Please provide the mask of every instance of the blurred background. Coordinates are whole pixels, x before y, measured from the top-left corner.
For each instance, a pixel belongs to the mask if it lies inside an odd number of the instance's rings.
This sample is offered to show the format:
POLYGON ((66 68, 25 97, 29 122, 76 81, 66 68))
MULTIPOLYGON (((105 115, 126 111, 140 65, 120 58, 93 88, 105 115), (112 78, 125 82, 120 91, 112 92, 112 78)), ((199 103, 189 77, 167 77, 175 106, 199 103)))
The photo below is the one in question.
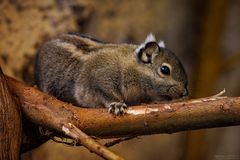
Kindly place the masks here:
MULTIPOLYGON (((90 35, 104 41, 119 43, 123 42, 134 43, 141 43, 150 32, 154 33, 158 39, 164 40, 167 47, 174 51, 180 58, 186 69, 188 74, 189 82, 190 98, 196 98, 210 96, 219 92, 225 88, 227 96, 240 96, 240 0, 203 0, 199 1, 185 0, 161 0, 155 1, 137 0, 133 1, 125 0, 9 0, 0 0, 0 63, 4 73, 26 82, 34 86, 33 71, 34 59, 37 50, 43 41, 59 34, 66 32, 79 32, 90 35)), ((240 126, 231 127, 212 129, 208 129, 193 131, 170 134, 163 134, 139 137, 139 138, 124 142, 113 147, 111 149, 128 159, 137 160, 143 160, 147 159, 156 160, 160 159, 175 160, 202 160, 223 159, 240 160, 240 126)), ((38 148, 22 155, 22 160, 54 160, 101 159, 82 147, 71 147, 53 142, 49 141, 38 148)))

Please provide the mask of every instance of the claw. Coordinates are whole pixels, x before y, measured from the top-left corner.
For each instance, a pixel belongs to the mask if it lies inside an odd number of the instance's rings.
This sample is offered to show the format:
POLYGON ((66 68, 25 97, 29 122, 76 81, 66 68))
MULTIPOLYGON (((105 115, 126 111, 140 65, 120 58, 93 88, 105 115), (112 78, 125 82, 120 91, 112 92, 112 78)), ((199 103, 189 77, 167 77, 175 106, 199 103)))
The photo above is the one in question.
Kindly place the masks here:
POLYGON ((121 102, 113 102, 109 104, 109 107, 108 112, 112 113, 116 115, 123 115, 125 112, 126 114, 127 106, 125 103, 121 102))

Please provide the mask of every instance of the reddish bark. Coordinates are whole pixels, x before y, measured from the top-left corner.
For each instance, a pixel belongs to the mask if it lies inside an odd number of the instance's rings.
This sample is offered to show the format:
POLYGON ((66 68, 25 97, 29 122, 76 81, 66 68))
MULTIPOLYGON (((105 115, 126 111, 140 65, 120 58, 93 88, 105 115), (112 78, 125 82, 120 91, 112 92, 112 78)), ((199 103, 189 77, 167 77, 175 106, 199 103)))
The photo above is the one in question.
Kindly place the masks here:
POLYGON ((22 129, 21 112, 19 103, 17 103, 17 100, 13 98, 10 91, 5 77, 2 72, 1 67, 0 69, 0 159, 3 160, 15 160, 19 159, 19 155, 20 151, 22 136, 22 129))
POLYGON ((8 80, 16 94, 20 99, 25 116, 33 122, 44 127, 58 131, 61 131, 63 122, 70 122, 89 135, 100 137, 118 137, 125 136, 142 135, 160 133, 171 133, 188 130, 206 128, 239 125, 240 123, 240 97, 230 98, 207 98, 164 104, 143 105, 130 107, 126 115, 122 116, 116 116, 109 114, 105 108, 84 108, 76 107, 72 105, 58 100, 41 92, 35 88, 26 85, 20 82, 10 78, 8 80))

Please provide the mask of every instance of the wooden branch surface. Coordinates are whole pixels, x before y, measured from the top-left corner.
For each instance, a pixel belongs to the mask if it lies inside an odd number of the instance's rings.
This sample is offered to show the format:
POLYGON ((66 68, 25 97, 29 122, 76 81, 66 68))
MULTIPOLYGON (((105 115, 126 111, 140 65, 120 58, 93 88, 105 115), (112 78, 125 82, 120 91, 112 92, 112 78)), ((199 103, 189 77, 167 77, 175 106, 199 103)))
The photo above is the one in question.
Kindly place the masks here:
POLYGON ((67 135, 73 138, 78 142, 80 143, 91 151, 104 158, 104 159, 111 160, 123 160, 125 159, 121 157, 116 154, 112 151, 110 150, 105 146, 104 146, 96 141, 92 138, 90 137, 79 129, 74 125, 70 123, 66 123, 68 124, 64 124, 62 128, 66 135, 67 135))
MULTIPOLYGON (((67 116, 69 115, 56 114, 55 115, 54 110, 49 110, 44 106, 40 108, 39 112, 35 112, 32 114, 36 114, 29 118, 28 116, 26 117, 32 120, 31 118, 36 116, 36 121, 32 121, 34 122, 38 125, 42 125, 43 127, 50 126, 54 126, 57 128, 51 128, 49 129, 54 129, 55 133, 57 132, 61 132, 73 139, 78 143, 81 144, 88 149, 93 152, 105 159, 110 160, 123 160, 123 158, 96 141, 91 137, 90 137, 78 128, 73 124, 68 122, 70 122, 70 120, 66 117, 61 117, 63 116, 67 116), (37 120, 43 120, 40 118, 46 118, 44 124, 42 124, 37 120)), ((27 137, 26 145, 24 140, 21 151, 27 151, 30 149, 42 144, 45 140, 47 138, 40 138, 43 137, 47 137, 46 135, 38 137, 34 140, 31 138, 34 137, 30 134, 26 134, 26 136, 25 140, 27 137), (40 143, 36 143, 36 140, 42 140, 38 142, 40 143), (32 142, 34 144, 31 144, 31 140, 32 142)), ((31 127, 30 129, 25 127, 25 132, 35 128, 31 127)), ((18 106, 22 106, 24 114, 25 109, 25 105, 24 106, 23 104, 18 106)), ((32 111, 28 109, 27 108, 25 116, 26 115, 28 115, 28 111, 32 111)), ((22 139, 22 136, 19 136, 18 139, 22 139)), ((35 131, 36 130, 33 130, 33 135, 35 131)), ((14 91, 13 88, 12 91, 14 91)), ((25 124, 26 126, 26 121, 25 124)), ((50 134, 49 137, 50 139, 50 134)))
POLYGON ((160 104, 144 105, 129 107, 127 114, 122 116, 115 116, 111 114, 104 108, 84 108, 76 107, 72 105, 58 100, 41 92, 35 88, 31 87, 9 77, 8 81, 13 90, 19 98, 22 104, 23 113, 33 122, 43 126, 57 131, 61 131, 62 122, 70 122, 89 135, 105 138, 116 137, 139 135, 146 135, 158 133, 172 133, 176 132, 196 129, 240 125, 240 97, 228 98, 220 98, 216 97, 199 99, 182 102, 178 102, 166 104, 160 104))
POLYGON ((2 72, 1 67, 0 69, 0 159, 3 160, 18 160, 20 151, 22 136, 22 120, 20 107, 18 104, 17 100, 13 98, 11 94, 6 80, 5 77, 2 72))

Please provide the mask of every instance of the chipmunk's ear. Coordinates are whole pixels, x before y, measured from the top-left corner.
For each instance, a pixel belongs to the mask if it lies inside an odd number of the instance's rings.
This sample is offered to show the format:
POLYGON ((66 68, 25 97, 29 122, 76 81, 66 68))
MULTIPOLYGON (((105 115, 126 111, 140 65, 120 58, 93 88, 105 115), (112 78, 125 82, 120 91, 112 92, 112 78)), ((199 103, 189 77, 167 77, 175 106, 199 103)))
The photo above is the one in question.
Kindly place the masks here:
POLYGON ((149 34, 146 39, 145 42, 140 45, 135 51, 137 60, 139 61, 137 62, 144 63, 152 63, 153 55, 158 53, 160 50, 160 48, 157 42, 156 41, 155 37, 151 34, 149 34))
POLYGON ((165 48, 165 44, 164 41, 160 40, 158 44, 160 46, 158 47, 165 48))

